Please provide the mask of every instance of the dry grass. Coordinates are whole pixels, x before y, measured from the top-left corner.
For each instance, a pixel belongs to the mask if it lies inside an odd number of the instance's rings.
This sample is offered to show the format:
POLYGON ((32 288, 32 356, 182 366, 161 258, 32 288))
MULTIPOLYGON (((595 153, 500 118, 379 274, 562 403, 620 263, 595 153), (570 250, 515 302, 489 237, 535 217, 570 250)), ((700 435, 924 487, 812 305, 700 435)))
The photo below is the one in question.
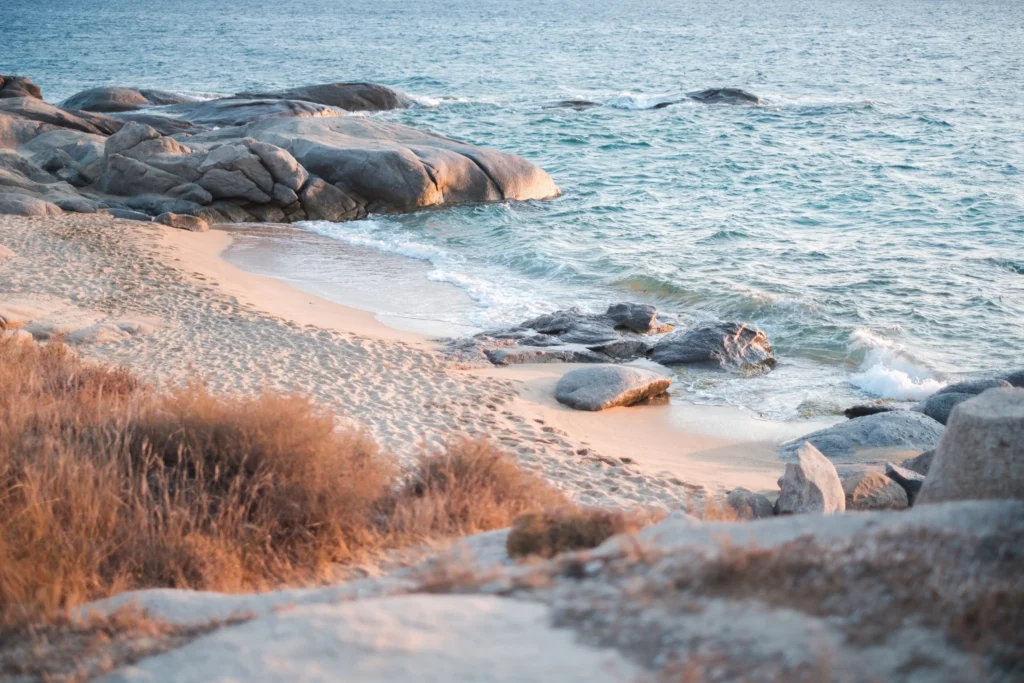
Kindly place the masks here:
POLYGON ((521 513, 567 504, 563 497, 534 476, 523 472, 485 441, 455 441, 443 452, 424 455, 410 476, 394 486, 396 471, 364 434, 336 430, 334 418, 304 399, 267 394, 257 397, 216 397, 197 384, 164 395, 143 386, 126 371, 83 364, 59 342, 41 347, 0 343, 0 633, 56 619, 76 605, 128 589, 167 587, 228 591, 252 590, 324 579, 335 564, 354 561, 365 553, 432 538, 446 537, 506 527, 521 513))
POLYGON ((582 509, 573 507, 562 507, 524 515, 517 520, 507 539, 506 548, 511 557, 539 556, 549 558, 561 553, 595 548, 613 535, 633 533, 663 518, 665 512, 649 510, 638 510, 624 511, 595 508, 582 509))

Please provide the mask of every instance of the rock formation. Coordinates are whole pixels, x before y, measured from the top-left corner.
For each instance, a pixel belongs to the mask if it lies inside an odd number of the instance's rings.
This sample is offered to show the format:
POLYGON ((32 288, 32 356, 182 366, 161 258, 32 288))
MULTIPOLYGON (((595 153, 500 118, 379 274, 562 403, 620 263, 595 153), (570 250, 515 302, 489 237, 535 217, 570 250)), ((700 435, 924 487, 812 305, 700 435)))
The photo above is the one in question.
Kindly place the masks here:
POLYGON ((555 397, 561 403, 579 410, 596 411, 618 406, 630 406, 642 401, 665 393, 671 383, 671 379, 652 371, 634 367, 616 366, 599 366, 573 370, 562 376, 555 389, 555 397))

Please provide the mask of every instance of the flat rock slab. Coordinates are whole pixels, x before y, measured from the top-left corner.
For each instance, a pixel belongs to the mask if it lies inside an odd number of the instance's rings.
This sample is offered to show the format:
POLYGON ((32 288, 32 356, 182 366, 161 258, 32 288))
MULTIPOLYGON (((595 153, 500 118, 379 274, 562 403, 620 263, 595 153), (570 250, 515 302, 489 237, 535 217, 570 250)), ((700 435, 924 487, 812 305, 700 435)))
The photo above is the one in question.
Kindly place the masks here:
POLYGON ((556 400, 577 410, 597 411, 618 406, 629 406, 664 393, 671 383, 671 379, 652 371, 639 368, 619 366, 599 366, 573 370, 565 374, 556 385, 555 394, 556 400))
POLYGON ((852 459, 860 449, 883 449, 921 451, 937 447, 945 429, 939 422, 921 413, 910 411, 893 411, 855 418, 843 423, 805 435, 782 444, 779 451, 783 460, 794 461, 798 448, 805 442, 809 442, 830 459, 852 459))

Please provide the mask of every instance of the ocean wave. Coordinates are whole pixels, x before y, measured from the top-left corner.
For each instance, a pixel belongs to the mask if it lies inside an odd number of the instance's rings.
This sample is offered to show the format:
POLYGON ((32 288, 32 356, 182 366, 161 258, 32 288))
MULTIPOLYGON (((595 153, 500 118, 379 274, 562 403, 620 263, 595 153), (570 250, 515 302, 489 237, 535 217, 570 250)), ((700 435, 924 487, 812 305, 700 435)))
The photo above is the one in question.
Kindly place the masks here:
POLYGON ((929 396, 948 384, 934 377, 933 373, 899 343, 888 339, 868 329, 859 328, 851 334, 850 349, 853 356, 862 355, 860 370, 849 378, 849 384, 871 396, 902 401, 919 401, 929 396))
POLYGON ((641 93, 623 92, 616 96, 602 100, 601 104, 608 107, 626 110, 642 110, 660 108, 671 105, 685 102, 689 103, 685 95, 668 95, 664 94, 654 95, 646 95, 641 93))
POLYGON ((339 224, 326 221, 305 221, 299 224, 319 234, 357 246, 364 247, 428 262, 435 266, 442 264, 449 255, 446 251, 438 247, 406 240, 396 236, 375 234, 376 222, 371 219, 362 221, 356 221, 346 224, 339 224))
POLYGON ((418 107, 427 108, 436 108, 444 105, 457 104, 480 104, 497 105, 495 101, 489 99, 483 98, 476 99, 472 98, 447 96, 439 96, 419 95, 406 92, 404 95, 418 107))

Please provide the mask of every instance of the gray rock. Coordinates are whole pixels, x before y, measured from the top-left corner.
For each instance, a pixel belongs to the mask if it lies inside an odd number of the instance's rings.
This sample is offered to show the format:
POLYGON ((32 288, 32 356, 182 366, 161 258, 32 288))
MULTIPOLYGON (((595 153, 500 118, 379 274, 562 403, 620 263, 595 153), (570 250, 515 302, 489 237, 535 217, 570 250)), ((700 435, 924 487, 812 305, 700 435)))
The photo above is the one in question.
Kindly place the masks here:
POLYGON ((197 169, 200 173, 205 174, 214 169, 219 169, 232 172, 239 172, 251 181, 263 195, 269 195, 273 188, 274 178, 261 162, 260 157, 250 152, 247 146, 243 144, 233 144, 220 146, 208 152, 206 158, 197 169))
POLYGON ((650 348, 650 344, 642 339, 633 339, 625 338, 588 346, 589 350, 599 353, 603 353, 612 359, 626 361, 635 359, 646 355, 650 348))
POLYGON ((144 222, 152 222, 152 217, 147 214, 129 209, 116 208, 112 208, 107 211, 110 215, 116 218, 144 222))
POLYGON ((960 403, 973 397, 974 394, 966 393, 947 393, 939 392, 929 397, 914 408, 944 425, 947 423, 948 417, 953 408, 960 403))
POLYGON ((265 203, 270 201, 270 197, 259 188, 250 178, 240 171, 230 171, 219 168, 213 168, 200 177, 197 183, 211 194, 214 198, 223 199, 235 199, 240 198, 259 203, 265 203))
POLYGON ((176 228, 196 232, 205 232, 209 230, 209 226, 207 222, 201 218, 190 215, 182 215, 169 212, 161 214, 155 218, 156 222, 176 228))
POLYGON ((829 458, 838 459, 852 458, 860 449, 912 450, 917 451, 937 447, 945 428, 932 418, 913 411, 894 411, 857 418, 817 431, 782 444, 779 455, 784 459, 793 458, 801 444, 807 440, 829 458))
POLYGON ((778 481, 781 491, 775 505, 776 514, 816 512, 826 514, 831 514, 845 511, 845 494, 835 466, 817 449, 809 443, 802 443, 796 453, 797 462, 787 463, 785 471, 778 481))
POLYGON ((907 496, 908 506, 914 505, 924 484, 926 477, 917 472, 906 469, 892 463, 886 463, 885 470, 886 476, 903 488, 907 496))
POLYGON ((488 349, 484 351, 486 358, 495 365, 525 364, 562 362, 573 363, 606 363, 609 358, 580 347, 567 345, 552 347, 523 347, 513 346, 494 349, 488 349))
POLYGON ((741 323, 724 322, 704 325, 694 329, 669 334, 656 343, 651 355, 653 361, 666 365, 701 363, 733 364, 741 367, 770 367, 776 363, 764 332, 741 323))
POLYGON ((618 406, 631 406, 643 400, 663 394, 671 383, 671 379, 652 371, 638 368, 611 365, 577 369, 566 373, 556 385, 555 396, 557 401, 578 410, 597 411, 618 406))
MULTIPOLYGON (((111 135, 122 127, 123 122, 99 114, 77 111, 66 111, 35 98, 23 97, 17 98, 0 99, 0 115, 5 115, 24 120, 47 124, 60 128, 100 135, 111 135)), ((37 127, 30 137, 50 129, 37 127)))
POLYGON ((322 220, 336 222, 355 219, 366 215, 365 210, 355 201, 349 195, 318 177, 311 177, 299 193, 300 200, 305 211, 310 220, 322 220))
POLYGON ((105 145, 105 156, 109 157, 115 154, 122 154, 138 145, 144 141, 158 139, 162 137, 160 133, 148 125, 134 122, 128 122, 116 133, 107 139, 105 145))
POLYGON ((144 163, 181 179, 181 182, 196 183, 202 175, 198 168, 206 160, 207 154, 201 151, 188 154, 154 154, 146 159, 144 163))
POLYGON ((139 195, 127 198, 123 201, 123 205, 127 208, 139 211, 154 216, 163 213, 195 214, 202 208, 199 204, 180 198, 170 198, 160 195, 139 195))
POLYGON ((158 155, 161 159, 171 156, 184 156, 192 153, 191 149, 170 137, 163 136, 158 138, 143 141, 130 149, 123 151, 123 155, 142 161, 148 162, 152 158, 158 155))
POLYGON ((859 471, 840 476, 846 499, 846 510, 904 509, 909 506, 907 493, 903 487, 892 479, 879 471, 859 471))
POLYGON ((173 188, 167 192, 169 197, 178 198, 204 206, 210 204, 213 200, 212 195, 200 186, 194 183, 186 183, 173 188))
POLYGON ((200 212, 198 215, 211 224, 222 222, 236 223, 243 222, 252 222, 253 216, 244 209, 235 203, 224 201, 215 201, 208 207, 204 207, 204 212, 200 212), (211 218, 205 213, 205 209, 214 212, 214 216, 219 214, 220 218, 211 218))
POLYGON ((861 404, 863 405, 852 406, 844 411, 844 415, 849 419, 886 412, 890 412, 897 409, 890 406, 879 405, 875 404, 861 404))
POLYGON ((994 378, 996 379, 985 379, 968 381, 949 385, 939 390, 935 395, 941 395, 953 393, 976 395, 981 393, 991 388, 1004 387, 1010 386, 1010 383, 1003 379, 994 378))
POLYGON ((290 188, 280 183, 275 183, 271 195, 273 200, 283 207, 291 205, 299 201, 298 195, 290 188))
POLYGON ((726 502, 737 514, 740 519, 746 520, 768 518, 775 514, 773 504, 767 497, 762 494, 755 493, 743 487, 738 487, 729 492, 726 502))
POLYGON ((1022 369, 1006 376, 1004 380, 1014 387, 1024 388, 1024 369, 1022 369))
POLYGON ((243 99, 229 98, 208 101, 187 103, 164 108, 164 112, 193 124, 210 127, 219 127, 242 126, 267 119, 288 118, 335 117, 345 115, 343 110, 328 106, 304 101, 268 99, 243 99))
POLYGON ((566 332, 574 328, 583 314, 577 307, 572 309, 560 310, 547 314, 542 315, 524 322, 521 326, 535 330, 543 334, 556 335, 566 332))
POLYGON ((249 205, 247 209, 257 221, 264 223, 284 223, 288 222, 285 214, 282 209, 272 204, 265 204, 261 205, 249 205))
POLYGON ((95 201, 82 197, 73 197, 71 198, 61 199, 54 202, 62 211, 69 212, 90 214, 98 212, 98 205, 95 201))
POLYGON ((260 142, 254 142, 249 145, 250 150, 258 156, 273 177, 273 180, 295 192, 301 189, 308 179, 309 174, 295 159, 288 151, 274 145, 260 142))
POLYGON ((41 89, 37 85, 27 78, 18 76, 0 75, 0 98, 10 98, 29 97, 37 99, 42 99, 41 89))
POLYGON ((64 108, 106 113, 128 111, 146 107, 175 104, 195 100, 180 94, 150 89, 140 89, 110 86, 101 86, 82 91, 66 99, 59 105, 64 108))
POLYGON ((958 405, 951 414, 946 432, 936 451, 929 473, 920 495, 920 502, 1006 498, 1024 499, 1024 388, 994 388, 958 405))
POLYGON ((0 193, 0 214, 5 214, 32 217, 59 215, 63 211, 57 206, 49 202, 26 195, 10 193, 0 193))
POLYGON ((139 161, 115 153, 108 159, 106 171, 96 182, 97 189, 108 194, 127 196, 142 194, 163 194, 182 183, 181 178, 139 161))
POLYGON ((763 103, 763 100, 758 96, 741 89, 733 88, 714 88, 695 92, 687 93, 688 98, 705 103, 720 104, 758 105, 763 103))
POLYGON ((620 303, 609 306, 605 315, 613 322, 615 326, 625 328, 638 333, 646 333, 658 326, 657 321, 658 309, 651 305, 628 303, 620 303))
POLYGON ((305 86, 279 91, 236 94, 236 98, 261 99, 279 99, 307 101, 339 108, 348 111, 382 111, 409 107, 413 103, 407 97, 389 88, 377 84, 358 82, 342 82, 322 85, 305 86))
POLYGON ((931 449, 911 458, 906 459, 899 463, 899 466, 924 476, 928 474, 935 454, 935 450, 931 449))

